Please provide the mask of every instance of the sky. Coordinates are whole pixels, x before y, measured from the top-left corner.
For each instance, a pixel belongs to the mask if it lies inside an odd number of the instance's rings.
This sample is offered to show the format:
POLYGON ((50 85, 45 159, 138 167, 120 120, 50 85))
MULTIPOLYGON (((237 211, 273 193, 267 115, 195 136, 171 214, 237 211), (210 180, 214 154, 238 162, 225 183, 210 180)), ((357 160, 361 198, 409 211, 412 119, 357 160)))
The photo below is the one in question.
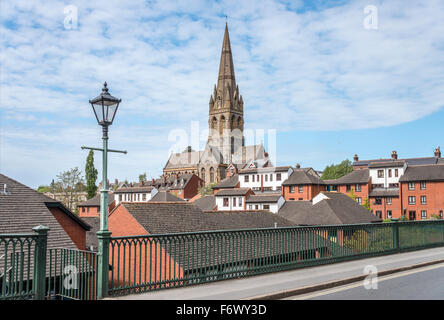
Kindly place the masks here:
MULTIPOLYGON (((257 132, 276 132, 274 161, 278 165, 301 165, 319 170, 358 154, 360 159, 388 158, 395 149, 400 158, 430 156, 438 145, 444 149, 444 2, 440 0, 418 1, 393 0, 387 1, 331 1, 235 0, 129 1, 0 1, 0 172, 32 187, 48 184, 60 173, 74 167, 84 170, 87 153, 79 146, 101 147, 101 132, 88 101, 99 94, 105 80, 112 95, 122 99, 114 122, 110 129, 109 148, 127 150, 128 154, 109 154, 109 179, 137 181, 139 174, 147 172, 148 178, 160 176, 171 150, 176 151, 175 131, 189 133, 198 124, 200 140, 197 144, 192 140, 182 142, 195 148, 204 147, 208 122, 208 102, 217 78, 224 29, 227 15, 237 83, 244 100, 245 128, 257 132)), ((101 171, 101 154, 95 153, 95 166, 101 171)), ((258 134, 251 143, 264 139, 258 134)))

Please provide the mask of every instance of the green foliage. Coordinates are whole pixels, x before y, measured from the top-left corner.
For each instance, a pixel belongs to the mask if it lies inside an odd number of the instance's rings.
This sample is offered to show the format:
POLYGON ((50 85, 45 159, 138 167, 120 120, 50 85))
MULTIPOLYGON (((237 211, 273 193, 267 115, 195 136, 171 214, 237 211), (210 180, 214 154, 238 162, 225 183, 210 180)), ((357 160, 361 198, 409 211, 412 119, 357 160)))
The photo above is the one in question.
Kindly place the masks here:
POLYGON ((364 199, 363 207, 364 207, 369 211, 371 212, 372 211, 371 208, 369 199, 368 197, 364 199))
POLYGON ((347 159, 336 165, 334 164, 327 166, 324 170, 321 179, 326 180, 337 179, 353 171, 353 167, 351 161, 347 159))
POLYGON ((387 223, 392 222, 392 220, 388 218, 387 218, 383 220, 383 223, 387 223))
POLYGON ((213 186, 214 186, 218 183, 214 183, 206 186, 205 185, 199 188, 198 192, 202 197, 206 195, 210 195, 213 194, 213 186))
POLYGON ((76 208, 75 205, 79 200, 79 193, 86 191, 86 188, 83 179, 81 171, 76 167, 61 173, 57 176, 57 180, 54 184, 54 192, 61 194, 63 198, 61 201, 68 208, 74 212, 76 208))
POLYGON ((404 215, 402 215, 399 220, 400 221, 408 221, 409 220, 408 216, 404 215))
POLYGON ((437 214, 431 214, 431 217, 430 218, 434 220, 436 220, 440 219, 440 216, 437 214))
POLYGON ((393 245, 393 238, 391 229, 373 229, 369 228, 368 230, 357 230, 350 235, 344 237, 344 247, 350 248, 356 253, 364 253, 382 251, 391 249, 393 245))
POLYGON ((38 192, 42 193, 51 192, 51 187, 49 186, 44 185, 40 185, 37 189, 38 192))
POLYGON ((352 187, 350 191, 347 195, 353 199, 355 202, 357 198, 357 195, 354 193, 354 189, 352 187))
POLYGON ((93 150, 90 150, 89 154, 88 154, 86 162, 85 171, 86 185, 87 199, 91 199, 92 198, 96 195, 98 186, 97 188, 96 181, 98 176, 98 172, 94 166, 94 154, 93 150))
POLYGON ((139 181, 140 183, 143 182, 147 181, 147 174, 145 173, 141 174, 139 174, 139 181))

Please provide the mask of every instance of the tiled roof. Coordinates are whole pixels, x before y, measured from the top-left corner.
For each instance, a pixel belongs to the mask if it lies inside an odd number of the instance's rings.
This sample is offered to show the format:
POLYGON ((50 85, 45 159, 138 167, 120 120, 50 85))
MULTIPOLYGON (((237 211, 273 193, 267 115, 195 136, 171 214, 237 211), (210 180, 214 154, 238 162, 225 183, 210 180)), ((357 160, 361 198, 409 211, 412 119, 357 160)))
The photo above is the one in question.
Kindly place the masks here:
POLYGON ((348 196, 342 193, 330 192, 322 192, 329 198, 320 201, 313 205, 311 201, 287 201, 280 209, 277 214, 299 225, 324 225, 347 224, 355 224, 364 223, 379 222, 382 220, 375 216, 362 206, 348 196))
POLYGON ((444 164, 438 164, 436 165, 410 166, 409 166, 399 180, 400 182, 419 181, 444 181, 444 164))
POLYGON ((196 151, 186 152, 187 151, 180 153, 173 153, 168 160, 164 170, 172 169, 185 168, 193 168, 198 166, 200 159, 202 155, 203 151, 196 151))
POLYGON ((150 192, 155 188, 152 186, 145 186, 141 187, 126 187, 120 188, 114 191, 114 193, 118 194, 119 193, 133 193, 146 192, 150 192))
MULTIPOLYGON (((39 225, 43 225, 50 228, 48 235, 48 248, 60 247, 76 249, 76 246, 60 224, 58 222, 48 208, 47 203, 49 203, 60 208, 60 203, 14 180, 9 178, 0 173, 0 191, 2 191, 6 183, 7 194, 0 193, 0 234, 5 233, 32 233, 32 228, 39 225)), ((72 212, 70 218, 78 223, 79 217, 75 221, 72 212)))
POLYGON ((379 161, 373 162, 373 161, 369 163, 368 168, 379 168, 396 167, 400 167, 404 166, 405 162, 406 161, 400 160, 393 160, 391 161, 387 161, 383 162, 379 161))
POLYGON ((369 194, 369 197, 399 197, 399 189, 397 188, 375 188, 371 190, 369 194))
POLYGON ((314 175, 309 173, 307 169, 295 169, 292 173, 282 184, 283 185, 309 185, 313 184, 318 185, 323 185, 325 184, 323 180, 318 177, 314 175))
POLYGON ((213 186, 213 189, 233 188, 239 183, 239 176, 238 174, 234 174, 233 176, 226 178, 220 181, 217 185, 213 186))
POLYGON ((348 174, 340 178, 332 180, 324 180, 325 183, 329 185, 334 185, 355 184, 367 184, 369 181, 370 176, 369 175, 369 169, 361 169, 359 170, 355 170, 348 174))
POLYGON ((174 195, 167 191, 160 191, 154 195, 151 199, 150 201, 153 202, 184 202, 184 200, 174 195))
POLYGON ((271 193, 267 194, 259 194, 251 195, 246 199, 246 203, 274 203, 278 201, 282 196, 281 194, 271 193))
MULTIPOLYGON (((78 205, 78 207, 99 207, 100 205, 100 200, 101 196, 102 195, 98 194, 97 195, 90 199, 78 205)), ((110 205, 114 200, 114 193, 110 192, 108 195, 108 205, 110 205)))
POLYGON ((236 195, 242 196, 247 194, 251 189, 249 188, 237 188, 235 189, 223 189, 218 191, 215 195, 216 196, 238 196, 236 195))
POLYGON ((269 166, 271 167, 254 168, 248 169, 243 169, 239 171, 240 174, 255 173, 262 173, 281 172, 286 172, 292 167, 290 166, 285 166, 273 167, 269 166))
POLYGON ((216 206, 215 197, 214 195, 207 195, 205 196, 195 200, 193 203, 199 207, 201 209, 205 211, 209 211, 214 210, 216 206))

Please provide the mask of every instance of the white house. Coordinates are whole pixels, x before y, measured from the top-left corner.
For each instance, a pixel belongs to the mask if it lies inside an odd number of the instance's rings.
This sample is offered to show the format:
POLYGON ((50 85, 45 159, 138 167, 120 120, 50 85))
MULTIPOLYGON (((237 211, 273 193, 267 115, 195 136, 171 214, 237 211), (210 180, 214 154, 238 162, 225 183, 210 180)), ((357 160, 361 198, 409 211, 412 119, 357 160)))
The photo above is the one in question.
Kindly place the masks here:
POLYGON ((289 166, 283 166, 279 167, 273 167, 251 168, 243 169, 239 170, 239 182, 241 188, 250 188, 254 191, 265 192, 273 192, 280 191, 281 189, 282 182, 286 180, 291 174, 294 170, 289 166))
POLYGON ((273 213, 277 213, 282 206, 285 202, 284 197, 280 194, 276 194, 269 193, 271 194, 257 194, 251 195, 247 198, 246 202, 246 206, 247 210, 268 210, 273 213))
POLYGON ((237 188, 235 189, 223 189, 219 191, 214 195, 215 197, 216 207, 218 211, 233 211, 235 210, 240 211, 245 210, 246 206, 245 202, 249 195, 254 194, 250 188, 237 188))
POLYGON ((369 171, 369 175, 371 179, 372 183, 372 189, 377 188, 399 188, 399 179, 403 174, 406 170, 407 166, 406 162, 401 160, 394 160, 396 161, 378 162, 372 162, 368 165, 369 171))
POLYGON ((152 186, 139 186, 137 187, 123 187, 118 189, 114 192, 114 196, 117 206, 121 202, 146 202, 150 201, 152 197, 158 193, 158 189, 152 186))

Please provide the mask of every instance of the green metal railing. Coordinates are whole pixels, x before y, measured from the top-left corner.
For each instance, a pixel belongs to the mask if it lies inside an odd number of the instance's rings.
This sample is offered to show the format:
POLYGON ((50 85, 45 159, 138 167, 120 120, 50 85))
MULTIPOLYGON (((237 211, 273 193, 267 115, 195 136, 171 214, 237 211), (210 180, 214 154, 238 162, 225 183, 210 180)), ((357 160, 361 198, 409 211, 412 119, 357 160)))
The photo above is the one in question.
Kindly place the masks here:
POLYGON ((400 222, 369 224, 323 226, 312 226, 266 229, 213 231, 189 233, 117 237, 111 238, 109 255, 111 268, 109 282, 109 295, 116 295, 141 292, 254 275, 367 257, 444 245, 444 220, 435 221, 400 222))
POLYGON ((52 248, 48 250, 48 256, 46 294, 47 299, 91 300, 96 300, 97 296, 97 274, 96 269, 98 261, 98 255, 94 252, 62 248, 52 248))
POLYGON ((37 234, 2 234, 0 237, 0 300, 7 299, 32 299, 34 295, 33 286, 33 263, 34 265, 33 254, 36 246, 37 234))

